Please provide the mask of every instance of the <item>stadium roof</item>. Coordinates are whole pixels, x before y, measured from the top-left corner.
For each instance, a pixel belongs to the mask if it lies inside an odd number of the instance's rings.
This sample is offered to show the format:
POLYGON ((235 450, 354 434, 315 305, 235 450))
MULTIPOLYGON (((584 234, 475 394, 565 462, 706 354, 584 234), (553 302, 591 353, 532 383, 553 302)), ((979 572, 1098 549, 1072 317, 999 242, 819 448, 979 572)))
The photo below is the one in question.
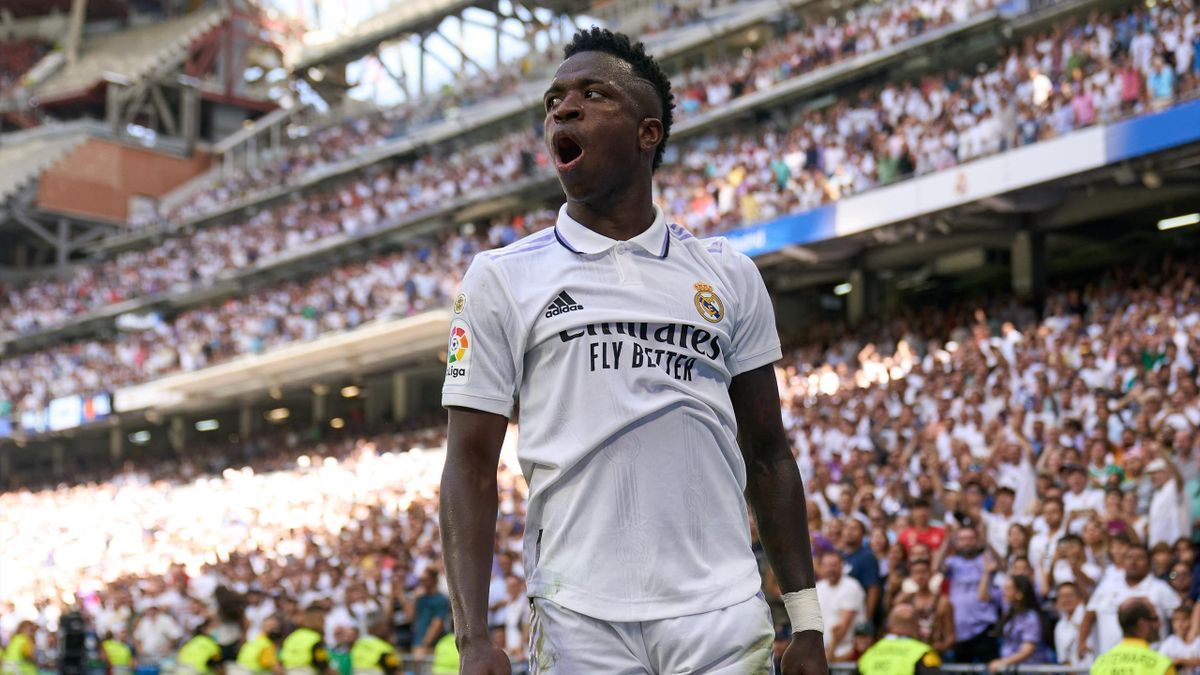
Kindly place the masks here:
POLYGON ((217 26, 225 17, 224 10, 214 9, 195 13, 181 18, 118 32, 85 38, 75 64, 65 64, 58 70, 33 86, 33 95, 42 103, 85 95, 108 76, 117 75, 134 83, 159 67, 185 59, 194 41, 217 26))
MULTIPOLYGON (((445 17, 455 14, 469 7, 481 4, 479 0, 403 0, 365 21, 353 32, 340 35, 334 40, 318 44, 306 45, 293 67, 298 70, 331 62, 349 62, 369 53, 381 42, 397 36, 436 28, 445 17)), ((561 10, 585 8, 589 3, 584 0, 539 0, 538 6, 561 10)))
MULTIPOLYGON (((0 0, 0 13, 7 12, 14 18, 22 18, 57 13, 65 14, 70 12, 72 0, 0 0)), ((129 10, 129 0, 89 0, 87 7, 87 17, 91 19, 98 19, 127 16, 129 10)))

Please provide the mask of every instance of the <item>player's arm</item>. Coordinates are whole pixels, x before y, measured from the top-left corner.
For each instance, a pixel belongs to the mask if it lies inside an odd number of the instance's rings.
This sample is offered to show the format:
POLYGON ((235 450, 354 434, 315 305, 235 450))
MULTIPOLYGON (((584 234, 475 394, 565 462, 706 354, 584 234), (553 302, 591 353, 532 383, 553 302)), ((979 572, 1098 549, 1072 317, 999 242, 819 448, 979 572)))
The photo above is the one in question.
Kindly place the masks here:
MULTIPOLYGON (((778 387, 773 367, 767 364, 732 377, 730 396, 738 426, 740 447, 747 467, 747 497, 754 513, 760 537, 783 594, 815 588, 815 577, 808 526, 806 499, 799 470, 792 456, 782 422, 778 387)), ((787 663, 783 672, 827 672, 821 633, 809 630, 794 635, 793 644, 785 655, 792 652, 792 647, 799 647, 799 667, 794 669, 787 663)))
POLYGON ((1097 616, 1094 610, 1086 610, 1080 623, 1079 636, 1077 643, 1077 656, 1080 660, 1085 657, 1088 647, 1088 640, 1096 621, 1097 616))
POLYGON ((500 451, 509 420, 502 415, 459 407, 450 407, 449 412, 447 451, 440 492, 440 518, 444 558, 457 643, 464 655, 476 647, 490 648, 487 618, 489 584, 498 505, 497 472, 500 451))
POLYGON ((490 576, 498 506, 497 473, 500 451, 521 379, 520 363, 524 350, 518 336, 525 333, 505 276, 486 255, 476 256, 462 282, 462 291, 454 303, 442 404, 449 410, 447 450, 440 491, 440 529, 456 640, 461 656, 461 672, 467 675, 507 675, 512 670, 507 656, 490 645, 487 622, 490 576))

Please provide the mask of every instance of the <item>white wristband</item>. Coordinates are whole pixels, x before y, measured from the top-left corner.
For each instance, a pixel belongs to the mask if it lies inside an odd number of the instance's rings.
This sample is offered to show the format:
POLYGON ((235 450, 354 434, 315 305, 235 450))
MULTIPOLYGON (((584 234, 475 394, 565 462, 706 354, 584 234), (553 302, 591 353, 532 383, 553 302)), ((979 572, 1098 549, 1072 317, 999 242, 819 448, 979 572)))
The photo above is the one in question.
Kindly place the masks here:
POLYGON ((815 631, 823 634, 823 622, 817 594, 815 587, 798 591, 784 594, 783 601, 794 633, 806 631, 815 631))

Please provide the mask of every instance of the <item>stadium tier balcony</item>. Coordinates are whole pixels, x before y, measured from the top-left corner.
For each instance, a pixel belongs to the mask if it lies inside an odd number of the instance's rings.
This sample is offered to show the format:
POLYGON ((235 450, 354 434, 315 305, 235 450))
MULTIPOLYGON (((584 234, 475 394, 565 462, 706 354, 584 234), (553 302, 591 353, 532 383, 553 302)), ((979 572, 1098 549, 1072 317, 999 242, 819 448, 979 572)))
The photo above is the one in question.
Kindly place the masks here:
MULTIPOLYGON (((218 227, 191 236, 192 243, 168 241, 155 251, 122 254, 98 267, 99 275, 84 268, 73 282, 35 286, 28 291, 32 298, 24 298, 20 290, 11 297, 8 332, 15 335, 43 332, 114 303, 211 284, 226 271, 280 253, 285 242, 282 231, 263 236, 263 223, 292 221, 286 208, 274 210, 275 218, 261 217, 232 227, 218 227), (52 311, 34 312, 34 305, 43 305, 57 293, 64 301, 52 311), (255 249, 238 255, 236 243, 248 235, 256 238, 255 249), (164 260, 168 269, 145 265, 147 260, 164 260), (119 278, 119 288, 111 288, 119 278)), ((976 18, 984 6, 965 1, 925 6, 931 17, 915 10, 916 2, 901 3, 859 14, 846 30, 834 33, 821 26, 791 35, 784 46, 766 48, 761 59, 720 62, 707 69, 686 74, 687 82, 703 82, 711 76, 711 86, 701 91, 684 83, 678 112, 682 117, 706 110, 715 115, 736 96, 770 93, 780 81, 796 91, 797 79, 805 91, 830 82, 823 74, 831 62, 848 66, 859 47, 870 60, 881 50, 900 42, 936 38, 939 27, 961 29, 961 21, 976 18), (874 36, 868 39, 854 37, 868 30, 874 36), (817 67, 800 79, 791 76, 817 67), (743 84, 731 87, 735 78, 743 84)), ((320 132, 315 140, 297 146, 282 160, 238 175, 196 195, 180 212, 191 213, 198 207, 238 203, 264 185, 285 184, 272 190, 280 197, 291 196, 316 182, 310 174, 315 170, 323 182, 338 158, 382 137, 386 121, 361 119, 320 132)), ((519 156, 524 176, 537 175, 541 189, 553 189, 554 180, 546 171, 534 172, 537 154, 543 152, 531 136, 518 155, 510 142, 502 141, 508 152, 477 163, 481 167, 500 168, 500 180, 512 180, 511 161, 519 156)), ((431 203, 418 196, 389 203, 388 218, 372 220, 368 227, 393 228, 396 217, 427 207, 431 203)), ((440 176, 439 198, 447 197, 445 176, 457 170, 451 157, 436 170, 419 160, 411 166, 427 175, 440 176)), ((344 228, 321 226, 325 236, 357 233, 363 226, 351 217, 344 228)), ((464 196, 493 182, 478 183, 469 176, 450 192, 464 196)), ((678 140, 699 129, 685 121, 673 133, 678 140)), ((329 192, 307 193, 310 203, 319 203, 329 192)), ((362 176, 348 187, 361 193, 362 176)), ((311 242, 313 231, 295 236, 311 242)), ((899 51, 885 58, 899 58, 899 51)))
MULTIPOLYGON (((756 107, 781 97, 793 96, 847 76, 857 76, 903 57, 907 52, 986 25, 996 18, 989 0, 955 0, 951 2, 922 3, 907 1, 885 5, 865 5, 847 13, 848 26, 834 30, 821 24, 784 36, 787 40, 765 40, 753 58, 728 60, 688 74, 689 81, 702 82, 711 77, 721 80, 713 83, 713 101, 693 101, 676 111, 680 119, 717 106, 722 110, 693 124, 684 121, 676 131, 681 136, 723 117, 729 99, 758 92, 764 86, 773 90, 767 101, 755 101, 756 107), (809 73, 815 77, 797 77, 801 73, 836 62, 841 66, 834 72, 809 73), (906 42, 907 49, 887 50, 896 42, 906 42), (787 79, 791 87, 769 87, 787 79), (725 87, 719 99, 714 93, 725 87)), ((513 96, 487 99, 487 105, 474 110, 460 110, 461 96, 478 101, 481 95, 495 88, 486 80, 477 92, 472 84, 446 94, 445 100, 430 105, 423 101, 416 108, 402 107, 382 113, 383 122, 393 130, 379 137, 374 124, 354 143, 355 155, 342 161, 322 161, 305 175, 286 157, 273 168, 255 167, 253 177, 239 176, 217 180, 235 188, 236 199, 220 201, 200 196, 211 208, 179 207, 166 217, 193 225, 282 195, 272 180, 285 165, 293 187, 301 188, 358 170, 371 163, 411 152, 487 125, 541 109, 541 92, 550 71, 544 71, 533 81, 506 80, 515 89, 513 96), (441 119, 452 111, 457 119, 441 119)), ((786 16, 786 5, 773 0, 761 0, 732 12, 718 13, 712 24, 680 27, 681 39, 668 39, 676 30, 649 42, 648 49, 662 58, 690 50, 749 25, 786 16)), ((354 133, 345 129, 331 132, 354 139, 354 133)))
MULTIPOLYGON (((1164 489, 1197 489, 1200 442, 1200 288, 1196 263, 1157 256, 1147 262, 1114 266, 1082 279, 1063 279, 1046 293, 1043 317, 1013 296, 960 297, 870 326, 822 325, 784 337, 789 346, 778 366, 783 422, 805 485, 814 555, 838 552, 868 561, 871 575, 853 569, 844 576, 876 592, 884 612, 920 592, 915 560, 940 569, 942 557, 975 557, 975 552, 929 544, 973 528, 1004 576, 1029 575, 1039 612, 1047 612, 1066 574, 1083 602, 1102 597, 1125 575, 1113 562, 1133 544, 1153 547, 1152 581, 1157 583, 1156 610, 1167 612, 1193 595, 1195 523, 1154 496, 1164 489), (911 511, 932 504, 931 523, 915 522, 911 511), (1061 509, 1063 500, 1089 500, 1087 508, 1061 509), (1057 504, 1061 522, 1052 521, 1048 504, 1057 504), (986 501, 1011 503, 1011 514, 986 501)), ((179 455, 133 460, 120 469, 83 468, 68 485, 0 492, 0 540, 23 542, 9 554, 0 583, 5 631, 26 617, 43 633, 53 633, 63 597, 85 606, 97 632, 128 633, 152 604, 179 626, 192 625, 209 610, 204 600, 232 593, 247 600, 234 615, 250 625, 275 612, 306 604, 329 609, 327 632, 363 616, 402 617, 386 625, 389 639, 400 641, 406 615, 389 611, 412 601, 424 569, 439 570, 438 486, 445 457, 444 425, 413 431, 349 431, 306 441, 288 426, 234 443, 195 442, 179 455)), ((495 582, 522 575, 521 554, 528 494, 510 435, 500 456, 495 582)), ((1028 638, 1048 660, 1069 661, 1073 647, 1039 631, 1028 638)), ((1186 609, 1173 629, 1179 635, 1200 628, 1186 609)), ((765 597, 780 605, 778 585, 766 574, 765 597)), ((941 627, 929 621, 921 638, 933 643, 941 627)), ((853 612, 866 616, 866 595, 861 588, 853 612)), ((36 487, 42 478, 32 472, 24 485, 36 487)), ((1189 491, 1185 507, 1198 505, 1189 491)), ((162 657, 143 651, 145 662, 162 657)))
MULTIPOLYGON (((1013 51, 992 69, 972 76, 928 77, 919 86, 889 85, 876 98, 871 91, 818 112, 803 113, 795 126, 780 128, 770 125, 717 142, 703 140, 684 147, 681 161, 662 171, 659 182, 665 205, 682 222, 700 232, 743 224, 838 200, 909 173, 938 172, 973 158, 1066 135, 1077 126, 1074 115, 1090 110, 1052 84, 1049 93, 1039 101, 1040 74, 1024 68, 1046 61, 1048 75, 1079 84, 1081 92, 1098 87, 1111 99, 1091 102, 1091 115, 1079 115, 1078 126, 1089 126, 1110 117, 1156 108, 1153 95, 1141 86, 1130 90, 1133 97, 1124 102, 1113 82, 1141 82, 1139 72, 1123 54, 1125 47, 1116 37, 1125 25, 1139 25, 1145 14, 1137 11, 1074 30, 1063 44, 1082 60, 1068 70, 1069 57, 1058 63, 1033 40, 1029 52, 1013 51), (1122 79, 1114 62, 1088 53, 1110 37, 1129 77, 1122 79), (999 102, 1016 103, 1015 124, 1006 132, 988 107, 999 102), (1108 76, 1107 88, 1099 87, 1099 78, 1108 76)), ((327 306, 333 323, 269 321, 246 332, 251 338, 206 340, 220 324, 209 319, 209 333, 192 334, 190 341, 178 333, 198 316, 213 316, 210 310, 184 315, 161 332, 169 341, 152 345, 131 336, 115 342, 86 342, 7 360, 8 368, 34 367, 50 372, 62 371, 68 359, 97 366, 77 368, 82 384, 63 379, 52 389, 37 380, 19 383, 10 400, 25 400, 35 409, 50 397, 99 383, 133 383, 180 368, 191 369, 213 357, 257 351, 264 346, 313 337, 324 330, 341 329, 362 319, 362 309, 342 299, 339 305, 327 306), (181 350, 180 342, 201 346, 181 350)), ((338 194, 339 209, 352 213, 372 192, 366 182, 338 194)), ((1164 8, 1159 16, 1170 25, 1196 25, 1175 9, 1164 8)), ((431 202, 451 195, 427 184, 431 202)), ((262 222, 286 222, 287 210, 267 216, 262 222)), ((443 298, 453 284, 452 271, 439 290, 443 298)), ((1180 93, 1189 92, 1196 79, 1181 80, 1180 93)), ((416 165, 413 175, 427 175, 429 165, 416 165)), ((458 172, 472 173, 462 165, 451 165, 458 172)), ((375 209, 368 203, 358 217, 375 209)), ((1135 35, 1126 33, 1132 46, 1135 35)))
POLYGON ((150 74, 159 71, 170 64, 180 64, 187 56, 191 45, 195 40, 221 23, 225 17, 224 9, 214 9, 197 12, 177 19, 159 22, 114 33, 85 38, 81 45, 78 59, 69 63, 64 59, 62 65, 38 81, 29 83, 25 94, 43 103, 68 99, 85 94, 107 78, 118 77, 130 83, 137 83, 150 74))

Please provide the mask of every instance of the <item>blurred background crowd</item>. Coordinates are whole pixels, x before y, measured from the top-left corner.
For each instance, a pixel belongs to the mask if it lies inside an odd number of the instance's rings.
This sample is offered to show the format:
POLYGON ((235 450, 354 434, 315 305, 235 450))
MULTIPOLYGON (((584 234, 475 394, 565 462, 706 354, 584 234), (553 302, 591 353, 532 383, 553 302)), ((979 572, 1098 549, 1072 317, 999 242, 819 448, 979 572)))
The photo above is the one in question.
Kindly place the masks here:
MULTIPOLYGON (((984 664, 990 671, 1056 663, 1081 670, 1118 641, 1117 608, 1129 597, 1147 597, 1161 619, 1157 648, 1185 675, 1200 675, 1200 268, 1193 248, 1160 248, 1058 275, 1034 295, 991 284, 952 284, 923 300, 851 320, 832 311, 813 321, 787 321, 779 311, 786 356, 775 369, 793 455, 805 482, 813 552, 830 662, 852 662, 885 633, 884 619, 896 605, 912 606, 920 637, 949 661, 984 664)), ((281 348, 448 309, 460 279, 477 253, 555 225, 557 199, 535 191, 553 175, 538 124, 385 153, 540 88, 560 49, 533 49, 482 74, 395 105, 311 116, 303 131, 262 162, 208 172, 186 198, 128 219, 148 239, 46 275, 0 274, 0 422, 47 409, 55 401, 238 364, 281 348), (156 308, 111 330, 87 330, 88 321, 142 302, 156 308), (462 215, 494 199, 505 205, 478 217, 462 215), (412 224, 413 236, 376 236, 412 224)), ((432 660, 452 628, 438 525, 438 487, 445 446, 443 413, 369 421, 364 413, 311 424, 284 421, 220 440, 193 437, 166 452, 71 459, 7 474, 0 493, 0 646, 16 675, 57 668, 69 617, 80 617, 107 663, 151 672, 173 668, 197 635, 216 641, 219 661, 237 662, 240 647, 263 636, 277 643, 298 629, 313 629, 343 675, 354 671, 351 651, 367 635, 393 644, 407 668, 432 660), (102 641, 130 652, 116 664, 102 641)), ((997 30, 990 56, 968 67, 931 58, 897 76, 832 81, 891 50, 936 40, 999 12, 992 0, 900 0, 843 7, 837 4, 820 19, 788 19, 776 38, 756 48, 714 51, 674 71, 676 123, 701 130, 674 138, 655 177, 655 200, 676 221, 700 237, 800 214, 972 162, 1194 102, 1200 89, 1200 11, 1193 0, 1098 3, 1015 36, 997 30), (731 127, 700 125, 733 106, 758 104, 783 88, 830 80, 819 94, 760 110, 731 127)), ((503 455, 488 620, 496 644, 524 667, 530 626, 521 555, 526 493, 512 426, 503 455)), ((649 43, 729 18, 753 2, 657 6, 642 25, 649 43)), ((9 92, 28 86, 27 70, 53 50, 37 39, 0 41, 0 120, 13 120, 9 92)), ((791 634, 778 587, 756 538, 764 591, 773 609, 777 657, 791 634)), ((1161 176, 1132 162, 1123 168, 1148 186, 1161 176)), ((10 433, 0 433, 0 452, 13 450, 10 433)))

